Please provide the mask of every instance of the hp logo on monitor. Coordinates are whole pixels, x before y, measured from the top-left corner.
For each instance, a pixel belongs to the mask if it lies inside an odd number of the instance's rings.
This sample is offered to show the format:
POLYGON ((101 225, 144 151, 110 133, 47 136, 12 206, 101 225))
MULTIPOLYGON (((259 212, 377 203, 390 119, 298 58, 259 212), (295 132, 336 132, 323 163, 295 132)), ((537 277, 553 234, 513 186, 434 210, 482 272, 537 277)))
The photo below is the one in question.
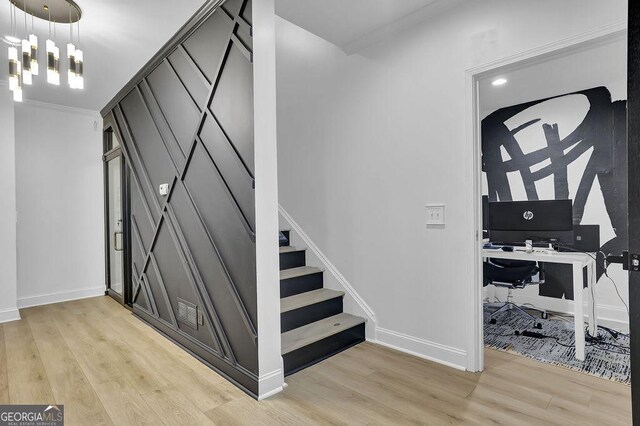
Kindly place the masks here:
POLYGON ((523 213, 523 218, 528 221, 533 219, 534 215, 532 211, 531 211, 528 210, 523 213))

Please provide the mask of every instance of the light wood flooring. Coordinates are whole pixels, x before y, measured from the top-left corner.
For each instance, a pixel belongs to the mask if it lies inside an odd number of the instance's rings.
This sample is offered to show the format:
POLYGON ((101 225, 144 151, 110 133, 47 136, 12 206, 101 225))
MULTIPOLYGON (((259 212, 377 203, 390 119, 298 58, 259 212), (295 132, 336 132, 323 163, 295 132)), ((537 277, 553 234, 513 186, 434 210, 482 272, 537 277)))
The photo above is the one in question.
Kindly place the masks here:
POLYGON ((564 424, 630 424, 630 387, 493 350, 486 350, 486 370, 481 374, 465 373, 368 343, 361 344, 288 378, 285 391, 265 401, 255 401, 133 316, 107 296, 77 301, 21 310, 22 320, 0 325, 0 404, 55 403, 65 405, 67 425, 130 424, 172 425, 223 424, 269 425, 274 424, 304 425, 309 424, 505 424, 564 424))

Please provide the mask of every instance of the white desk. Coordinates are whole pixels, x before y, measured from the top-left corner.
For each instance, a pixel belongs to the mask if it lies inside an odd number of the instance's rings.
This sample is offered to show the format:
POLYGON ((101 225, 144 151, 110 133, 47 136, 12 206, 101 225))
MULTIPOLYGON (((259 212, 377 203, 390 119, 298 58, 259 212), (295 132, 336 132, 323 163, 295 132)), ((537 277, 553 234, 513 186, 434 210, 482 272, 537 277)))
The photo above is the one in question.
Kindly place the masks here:
POLYGON ((588 293, 587 297, 589 326, 589 333, 595 337, 597 330, 596 302, 591 295, 595 296, 596 264, 594 258, 584 253, 558 252, 548 250, 548 252, 536 251, 527 254, 523 249, 510 252, 499 249, 483 249, 483 258, 493 258, 553 263, 570 264, 573 268, 574 317, 575 336, 576 358, 580 360, 585 360, 585 334, 583 329, 584 319, 584 297, 583 276, 583 268, 587 267, 588 293))

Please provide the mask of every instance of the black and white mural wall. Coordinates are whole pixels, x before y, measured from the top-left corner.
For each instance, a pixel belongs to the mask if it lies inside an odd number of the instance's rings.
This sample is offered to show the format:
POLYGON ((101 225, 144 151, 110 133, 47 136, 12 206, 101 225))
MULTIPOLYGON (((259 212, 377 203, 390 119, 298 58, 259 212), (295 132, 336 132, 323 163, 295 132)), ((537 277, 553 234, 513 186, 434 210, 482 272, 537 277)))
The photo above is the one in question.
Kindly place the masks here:
MULTIPOLYGON (((601 250, 605 253, 619 253, 627 246, 626 205, 627 180, 626 175, 626 100, 614 100, 606 87, 595 88, 499 109, 482 120, 482 161, 484 176, 484 190, 491 201, 573 199, 574 224, 600 224, 601 250)), ((539 295, 560 298, 573 299, 570 268, 564 265, 548 264, 545 284, 539 287, 539 295)), ((599 286, 605 280, 599 268, 599 286)), ((627 279, 620 273, 621 280, 627 279)))

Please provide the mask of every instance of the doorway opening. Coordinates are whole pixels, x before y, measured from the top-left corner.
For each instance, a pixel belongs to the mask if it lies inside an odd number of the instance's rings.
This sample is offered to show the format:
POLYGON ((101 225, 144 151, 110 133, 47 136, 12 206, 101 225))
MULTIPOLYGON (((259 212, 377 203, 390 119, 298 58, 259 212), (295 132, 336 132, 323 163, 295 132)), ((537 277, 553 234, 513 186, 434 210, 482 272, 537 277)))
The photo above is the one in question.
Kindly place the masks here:
POLYGON ((104 130, 103 145, 105 212, 105 263, 106 293, 125 306, 131 307, 132 293, 130 271, 129 206, 129 196, 128 185, 129 179, 125 159, 119 138, 112 125, 107 125, 104 130))
MULTIPOLYGON (((474 208, 478 241, 475 254, 472 333, 475 356, 471 363, 476 370, 483 370, 483 348, 488 347, 623 383, 630 384, 630 357, 627 272, 619 265, 604 265, 607 255, 620 253, 628 247, 627 225, 626 90, 626 29, 622 26, 592 33, 468 71, 472 120, 469 131, 474 137, 474 208), (505 228, 490 223, 528 205, 520 202, 533 202, 517 219, 525 222, 537 215, 541 200, 553 201, 572 200, 569 220, 571 239, 556 232, 542 237, 542 229, 530 230, 527 238, 513 237, 513 241, 505 240, 505 228), (498 242, 496 228, 502 232, 498 242)), ((549 230, 560 230, 550 225, 549 230)))

